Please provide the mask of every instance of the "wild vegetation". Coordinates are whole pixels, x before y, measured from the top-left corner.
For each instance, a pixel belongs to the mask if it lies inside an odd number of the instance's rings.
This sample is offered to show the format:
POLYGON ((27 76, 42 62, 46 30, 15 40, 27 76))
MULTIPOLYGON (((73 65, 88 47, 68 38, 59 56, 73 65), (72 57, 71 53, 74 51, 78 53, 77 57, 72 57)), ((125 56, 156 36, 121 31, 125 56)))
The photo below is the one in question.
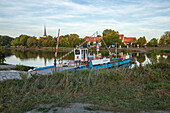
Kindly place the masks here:
POLYGON ((159 110, 169 110, 170 102, 170 91, 169 87, 170 83, 169 81, 170 79, 169 74, 170 76, 170 63, 162 60, 158 63, 149 64, 143 67, 136 67, 132 69, 127 68, 115 69, 87 70, 67 72, 54 72, 53 74, 44 76, 32 75, 32 78, 26 80, 26 75, 21 75, 24 80, 11 80, 0 82, 0 112, 21 112, 28 111, 36 107, 36 105, 53 103, 57 106, 61 106, 71 102, 89 103, 93 103, 94 106, 87 107, 84 109, 93 110, 101 110, 123 112, 123 111, 130 112, 148 111, 159 110))
POLYGON ((5 60, 5 56, 4 51, 5 53, 4 49, 0 48, 0 65, 3 65, 5 60))

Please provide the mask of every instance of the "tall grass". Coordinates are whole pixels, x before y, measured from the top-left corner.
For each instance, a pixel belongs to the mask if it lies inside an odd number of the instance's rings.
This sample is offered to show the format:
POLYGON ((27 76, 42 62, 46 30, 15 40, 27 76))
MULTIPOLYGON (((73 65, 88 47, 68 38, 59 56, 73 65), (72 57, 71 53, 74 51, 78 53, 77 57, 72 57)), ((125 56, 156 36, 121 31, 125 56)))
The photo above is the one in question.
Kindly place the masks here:
MULTIPOLYGON (((32 75, 32 78, 28 79, 20 80, 11 80, 3 82, 0 82, 0 112, 20 112, 27 111, 33 109, 36 105, 46 103, 55 103, 59 104, 73 102, 83 102, 97 104, 97 106, 93 106, 92 109, 97 109, 113 111, 126 111, 161 110, 169 110, 170 103, 169 94, 170 94, 169 90, 170 81, 169 83, 170 68, 169 70, 170 64, 166 62, 159 62, 161 63, 151 65, 147 65, 144 67, 137 67, 133 69, 124 68, 118 69, 110 69, 88 70, 77 71, 65 72, 56 72, 50 75, 40 76, 36 75, 32 75)), ((90 107, 86 109, 91 109, 90 107)))

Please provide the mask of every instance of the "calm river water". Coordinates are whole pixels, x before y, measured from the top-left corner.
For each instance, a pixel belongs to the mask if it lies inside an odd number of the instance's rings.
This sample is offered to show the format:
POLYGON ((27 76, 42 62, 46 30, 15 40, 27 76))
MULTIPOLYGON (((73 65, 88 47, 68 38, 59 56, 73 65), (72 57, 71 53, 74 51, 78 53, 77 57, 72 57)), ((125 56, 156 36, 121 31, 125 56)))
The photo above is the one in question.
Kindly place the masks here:
MULTIPOLYGON (((10 64, 17 65, 15 64, 31 66, 36 67, 50 66, 54 64, 54 52, 46 51, 28 51, 10 50, 5 50, 5 63, 10 64)), ((170 59, 170 56, 163 54, 159 54, 145 53, 135 52, 131 51, 133 52, 127 53, 129 54, 134 58, 136 59, 136 64, 139 65, 145 65, 152 62, 159 61, 160 59, 164 59, 168 60, 169 63, 170 59)), ((63 62, 68 62, 72 60, 74 60, 74 54, 72 53, 63 60, 63 62)), ((58 58, 66 54, 68 52, 59 52, 58 54, 58 58)), ((101 53, 103 57, 106 56, 108 56, 108 52, 103 52, 101 53)), ((93 54, 95 53, 90 53, 93 54)), ((127 54, 126 52, 125 54, 127 54)))

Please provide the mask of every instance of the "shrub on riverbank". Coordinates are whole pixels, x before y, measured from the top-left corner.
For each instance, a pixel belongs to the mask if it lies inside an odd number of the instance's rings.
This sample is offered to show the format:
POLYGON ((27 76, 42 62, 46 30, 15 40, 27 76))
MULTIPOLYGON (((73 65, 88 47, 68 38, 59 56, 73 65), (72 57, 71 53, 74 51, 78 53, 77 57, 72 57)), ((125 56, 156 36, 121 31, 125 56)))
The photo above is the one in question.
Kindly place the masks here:
POLYGON ((136 111, 165 110, 169 110, 170 103, 169 88, 170 83, 169 81, 170 69, 169 71, 170 64, 166 62, 159 62, 161 63, 151 65, 147 65, 144 67, 137 67, 133 69, 124 68, 116 69, 85 70, 80 71, 64 72, 56 72, 51 75, 47 75, 43 76, 32 75, 32 78, 23 80, 11 80, 3 82, 0 82, 0 112, 18 112, 31 110, 35 105, 49 103, 55 103, 59 105, 72 102, 92 103, 98 105, 85 108, 88 109, 92 109, 96 110, 98 109, 110 111, 123 111, 132 112, 136 111))
POLYGON ((35 67, 31 67, 22 65, 16 65, 14 69, 15 70, 24 71, 28 71, 29 69, 33 69, 35 67))

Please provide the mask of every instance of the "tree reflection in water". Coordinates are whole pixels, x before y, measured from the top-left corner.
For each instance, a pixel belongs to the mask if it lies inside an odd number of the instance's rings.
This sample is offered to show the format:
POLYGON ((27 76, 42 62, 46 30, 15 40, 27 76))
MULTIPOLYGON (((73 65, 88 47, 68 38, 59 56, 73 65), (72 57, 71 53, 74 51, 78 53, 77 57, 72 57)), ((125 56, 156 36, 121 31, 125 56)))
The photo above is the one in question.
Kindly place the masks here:
MULTIPOLYGON (((5 54, 6 58, 7 56, 16 55, 14 56, 22 61, 22 62, 30 60, 28 61, 32 62, 30 61, 35 61, 40 62, 36 60, 41 59, 43 59, 40 61, 44 60, 44 64, 46 65, 46 62, 50 60, 50 64, 48 65, 53 65, 53 62, 55 53, 50 51, 43 51, 27 50, 23 51, 19 50, 5 50, 4 54, 5 54)), ((157 54, 158 56, 159 54, 143 53, 132 52, 132 57, 137 59, 137 61, 139 64, 140 65, 144 65, 148 63, 156 63, 158 60, 157 54)), ((73 53, 69 55, 62 60, 74 60, 74 53, 73 53)), ((170 57, 166 55, 160 55, 160 58, 158 59, 162 58, 167 59, 165 60, 170 61, 170 57)), ((66 54, 68 52, 58 52, 58 57, 56 58, 59 58, 66 54)), ((104 51, 106 52, 101 52, 103 58, 104 57, 108 57, 108 52, 104 51)), ((96 54, 95 50, 90 53, 91 55, 96 54)), ((11 60, 15 60, 14 57, 12 57, 13 59, 11 60)), ((126 54, 128 53, 123 53, 126 54)), ((118 57, 120 57, 119 55, 118 57)))

